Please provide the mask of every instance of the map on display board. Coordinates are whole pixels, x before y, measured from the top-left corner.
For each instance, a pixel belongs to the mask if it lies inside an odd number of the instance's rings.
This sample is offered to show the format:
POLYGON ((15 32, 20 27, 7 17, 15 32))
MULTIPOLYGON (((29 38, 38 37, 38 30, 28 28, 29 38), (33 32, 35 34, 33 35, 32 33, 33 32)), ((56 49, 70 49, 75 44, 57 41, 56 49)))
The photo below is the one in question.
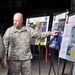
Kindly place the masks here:
POLYGON ((58 30, 59 31, 58 35, 54 37, 55 36, 51 36, 50 38, 51 42, 49 46, 50 47, 55 49, 60 50, 62 38, 63 32, 64 32, 65 20, 68 16, 68 13, 70 12, 66 12, 56 15, 53 16, 52 29, 53 30, 58 30))
POLYGON ((61 45, 60 51, 59 54, 59 58, 62 58, 70 61, 75 62, 75 15, 71 15, 73 16, 68 16, 70 17, 66 19, 64 31, 62 40, 61 45))
MULTIPOLYGON (((41 32, 48 31, 49 20, 50 16, 43 16, 41 17, 37 17, 27 18, 26 21, 26 26, 28 26, 34 28, 36 30, 40 31, 41 32)), ((31 38, 30 43, 31 41, 31 45, 38 45, 40 41, 40 45, 46 45, 47 39, 47 38, 39 40, 35 38, 31 38)))

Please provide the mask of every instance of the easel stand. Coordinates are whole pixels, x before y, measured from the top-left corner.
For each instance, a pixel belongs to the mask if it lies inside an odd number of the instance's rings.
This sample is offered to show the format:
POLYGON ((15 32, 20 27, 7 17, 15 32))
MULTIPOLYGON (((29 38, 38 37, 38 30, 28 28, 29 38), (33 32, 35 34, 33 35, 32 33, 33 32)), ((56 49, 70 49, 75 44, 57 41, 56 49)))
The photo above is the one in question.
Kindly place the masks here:
MULTIPOLYGON (((70 75, 72 75, 73 67, 73 62, 70 62, 70 75)), ((67 61, 65 59, 63 68, 62 73, 61 75, 64 75, 64 73, 67 61)))
MULTIPOLYGON (((65 60, 64 63, 63 69, 61 75, 66 75, 64 73, 66 66, 67 60, 65 60)), ((70 74, 68 75, 72 75, 73 67, 73 62, 70 62, 70 74)), ((60 58, 58 56, 58 68, 57 75, 59 75, 59 70, 60 62, 60 58)))
POLYGON ((56 75, 56 74, 53 63, 52 54, 51 49, 50 51, 50 64, 49 71, 48 75, 50 75, 51 70, 51 66, 53 69, 54 75, 56 75))
POLYGON ((52 55, 53 53, 51 47, 50 49, 48 44, 47 42, 47 46, 49 49, 50 61, 50 63, 48 75, 50 75, 51 70, 51 66, 53 69, 54 75, 56 75, 55 69, 54 68, 52 55))
POLYGON ((62 69, 62 74, 61 75, 65 74, 64 73, 65 68, 66 64, 66 59, 64 62, 63 71, 62 69))
POLYGON ((57 75, 59 75, 59 73, 60 61, 59 54, 58 57, 58 66, 57 75))
POLYGON ((39 75, 41 75, 41 71, 40 60, 40 44, 38 45, 39 55, 39 75))

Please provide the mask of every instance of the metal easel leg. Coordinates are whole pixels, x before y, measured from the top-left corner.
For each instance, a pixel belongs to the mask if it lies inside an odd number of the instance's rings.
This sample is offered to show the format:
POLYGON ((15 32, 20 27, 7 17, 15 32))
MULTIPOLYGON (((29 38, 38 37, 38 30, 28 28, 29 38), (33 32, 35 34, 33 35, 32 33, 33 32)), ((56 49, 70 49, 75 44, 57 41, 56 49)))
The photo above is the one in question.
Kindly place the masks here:
POLYGON ((48 75, 50 75, 51 69, 52 66, 54 73, 54 75, 56 75, 56 74, 53 63, 52 54, 51 49, 50 52, 50 64, 49 71, 48 75))
POLYGON ((61 75, 63 75, 65 70, 66 62, 66 60, 65 60, 63 68, 62 73, 61 75))
POLYGON ((41 71, 40 62, 40 45, 38 45, 39 55, 39 75, 41 75, 41 71))

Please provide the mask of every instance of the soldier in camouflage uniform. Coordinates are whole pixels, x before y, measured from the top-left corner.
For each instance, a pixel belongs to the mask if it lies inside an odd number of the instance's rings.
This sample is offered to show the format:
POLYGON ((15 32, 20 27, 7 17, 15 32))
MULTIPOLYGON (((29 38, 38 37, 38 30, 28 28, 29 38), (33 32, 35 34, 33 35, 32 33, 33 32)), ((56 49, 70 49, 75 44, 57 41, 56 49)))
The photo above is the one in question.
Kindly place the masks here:
POLYGON ((44 38, 50 35, 55 35, 53 36, 57 35, 58 31, 54 31, 50 32, 49 31, 47 32, 40 32, 35 30, 35 29, 25 26, 21 23, 23 23, 23 15, 20 13, 16 13, 13 18, 13 26, 9 27, 6 31, 3 38, 4 38, 4 42, 6 50, 6 54, 4 59, 3 62, 4 67, 7 68, 8 66, 8 71, 9 75, 20 75, 21 72, 21 75, 31 75, 31 59, 33 58, 30 48, 30 39, 31 37, 35 37, 40 38, 38 39, 44 38))
POLYGON ((0 32, 0 64, 4 58, 5 54, 5 49, 2 36, 0 32))

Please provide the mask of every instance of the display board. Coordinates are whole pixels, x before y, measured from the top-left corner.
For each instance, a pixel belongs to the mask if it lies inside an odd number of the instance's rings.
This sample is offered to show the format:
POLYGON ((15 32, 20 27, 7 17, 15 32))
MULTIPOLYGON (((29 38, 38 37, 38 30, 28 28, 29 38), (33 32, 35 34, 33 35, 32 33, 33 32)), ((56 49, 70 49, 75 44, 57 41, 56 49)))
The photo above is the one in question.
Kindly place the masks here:
MULTIPOLYGON (((26 26, 28 26, 34 28, 36 30, 40 31, 41 32, 48 31, 48 28, 50 16, 40 16, 42 17, 37 17, 27 18, 26 21, 26 26)), ((40 45, 46 45, 47 39, 47 38, 39 40, 35 38, 31 38, 30 43, 31 41, 31 45, 38 45, 40 41, 40 45)))
POLYGON ((68 19, 66 19, 64 31, 62 40, 61 45, 60 51, 59 54, 59 58, 62 58, 70 61, 75 62, 75 15, 72 15, 71 17, 70 15, 68 19))
POLYGON ((63 13, 56 15, 53 16, 52 28, 52 32, 54 30, 58 30, 59 32, 57 36, 56 37, 52 36, 50 38, 51 42, 52 41, 49 46, 50 47, 55 49, 60 50, 62 38, 63 32, 64 32, 65 20, 68 16, 68 13, 70 12, 63 12, 63 13))

